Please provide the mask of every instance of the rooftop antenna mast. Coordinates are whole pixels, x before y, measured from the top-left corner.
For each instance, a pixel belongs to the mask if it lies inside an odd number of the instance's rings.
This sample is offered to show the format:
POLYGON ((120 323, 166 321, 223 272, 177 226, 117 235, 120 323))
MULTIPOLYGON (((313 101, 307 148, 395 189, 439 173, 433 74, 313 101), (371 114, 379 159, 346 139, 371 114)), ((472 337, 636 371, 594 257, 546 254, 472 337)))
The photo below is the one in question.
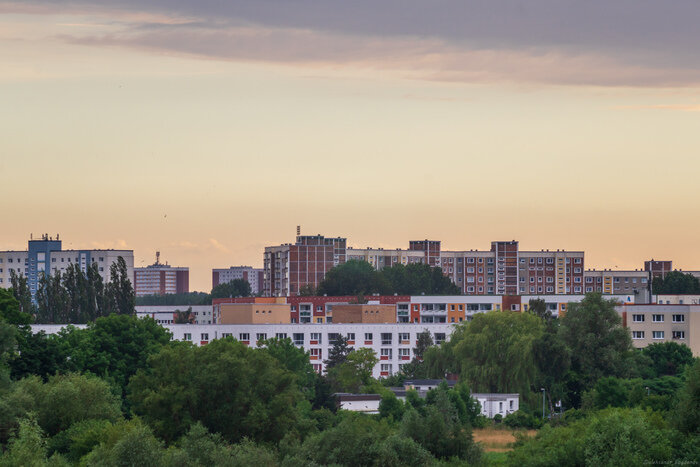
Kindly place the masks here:
POLYGON ((160 259, 160 252, 158 251, 156 251, 156 260, 155 264, 158 265, 160 264, 159 257, 160 259))
POLYGON ((301 226, 299 225, 297 225, 297 236, 300 236, 301 232, 301 226))

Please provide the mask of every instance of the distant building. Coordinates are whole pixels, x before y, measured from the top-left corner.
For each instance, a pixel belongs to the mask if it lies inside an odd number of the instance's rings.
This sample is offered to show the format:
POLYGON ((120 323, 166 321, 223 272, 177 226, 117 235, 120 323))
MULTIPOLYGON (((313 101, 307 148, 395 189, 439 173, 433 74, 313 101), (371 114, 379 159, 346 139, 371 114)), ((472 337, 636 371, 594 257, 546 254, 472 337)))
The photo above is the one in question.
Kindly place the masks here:
POLYGON ((263 290, 263 286, 264 270, 260 268, 253 268, 249 266, 237 266, 226 269, 212 269, 212 289, 220 284, 230 282, 236 279, 242 279, 247 281, 251 287, 251 292, 254 296, 260 294, 263 290))
POLYGON ((338 404, 338 408, 345 410, 369 414, 379 414, 379 407, 382 397, 378 394, 360 394, 338 393, 334 395, 338 404))
POLYGON ((286 324, 290 323, 290 306, 285 303, 226 303, 214 306, 214 323, 219 324, 286 324))
POLYGON ((493 418, 497 415, 505 417, 509 414, 519 410, 519 393, 472 393, 471 397, 479 402, 481 409, 481 414, 489 418, 493 418))
POLYGON ((396 305, 390 304, 339 304, 332 307, 332 323, 393 323, 397 322, 396 309, 396 305))
POLYGON ((622 318, 623 325, 628 328, 631 334, 633 346, 637 348, 642 348, 654 343, 667 342, 674 342, 687 345, 696 357, 700 356, 700 305, 688 304, 651 304, 637 305, 629 304, 617 307, 616 309, 622 318))
POLYGON ((134 288, 136 296, 175 294, 185 293, 189 292, 189 267, 173 267, 167 264, 160 263, 160 253, 156 251, 156 262, 146 267, 138 268, 134 268, 134 288))
POLYGON ((128 278, 133 277, 133 250, 92 249, 62 250, 62 243, 58 235, 54 238, 45 234, 39 239, 29 239, 27 251, 0 251, 0 287, 7 288, 11 287, 11 272, 25 276, 33 299, 36 293, 41 275, 46 274, 64 273, 71 264, 77 264, 83 273, 87 273, 87 268, 95 263, 104 282, 110 280, 110 266, 122 257, 126 263, 128 278))
POLYGON ((177 311, 186 311, 191 308, 194 319, 194 324, 213 324, 212 305, 140 305, 135 307, 137 317, 150 317, 160 324, 174 324, 175 316, 177 311))

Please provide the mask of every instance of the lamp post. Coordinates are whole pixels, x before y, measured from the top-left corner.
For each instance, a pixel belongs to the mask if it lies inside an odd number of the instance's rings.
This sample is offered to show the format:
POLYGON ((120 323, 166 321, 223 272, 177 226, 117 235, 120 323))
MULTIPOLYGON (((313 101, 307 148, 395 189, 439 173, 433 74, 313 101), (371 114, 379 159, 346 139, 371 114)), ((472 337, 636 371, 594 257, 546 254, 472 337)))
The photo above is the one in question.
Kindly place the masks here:
POLYGON ((541 388, 543 400, 542 398, 542 418, 544 421, 545 417, 545 388, 541 388))

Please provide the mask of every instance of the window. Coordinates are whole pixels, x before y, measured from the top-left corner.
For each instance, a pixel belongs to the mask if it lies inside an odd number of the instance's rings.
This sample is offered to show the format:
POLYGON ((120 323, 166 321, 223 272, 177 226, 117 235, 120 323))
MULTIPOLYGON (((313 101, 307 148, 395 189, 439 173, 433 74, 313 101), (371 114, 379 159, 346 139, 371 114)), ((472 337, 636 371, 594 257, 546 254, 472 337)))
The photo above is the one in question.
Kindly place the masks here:
POLYGON ((183 340, 187 341, 191 341, 192 339, 191 333, 185 333, 183 339, 183 340))
POLYGON ((267 338, 267 334, 265 333, 257 333, 256 336, 256 341, 266 340, 267 338))
POLYGON ((287 338, 287 334, 285 333, 276 333, 275 337, 278 339, 285 339, 287 338))
POLYGON ((406 348, 401 348, 403 349, 399 349, 399 357, 403 358, 404 357, 410 357, 410 349, 406 348))
POLYGON ((386 357, 382 359, 391 359, 392 357, 392 349, 390 348, 382 348, 380 351, 380 357, 386 357))
POLYGON ((318 348, 314 348, 310 349, 310 356, 313 357, 317 357, 314 359, 320 359, 322 356, 322 349, 318 348))
POLYGON ((348 333, 347 336, 347 340, 350 341, 355 341, 355 333, 348 333))
POLYGON ((664 331, 653 331, 653 339, 664 339, 664 331))
POLYGON ((406 342, 410 341, 410 333, 399 333, 399 341, 402 342, 406 342))
POLYGON ((652 322, 664 322, 664 315, 660 314, 653 314, 652 317, 652 322))
POLYGON ((632 321, 635 322, 644 322, 645 320, 645 316, 641 314, 633 314, 632 317, 632 321))
POLYGON ((392 334, 390 333, 381 333, 381 344, 384 345, 391 345, 392 343, 392 334))
POLYGON ((369 342, 371 343, 373 339, 373 334, 371 333, 365 333, 365 338, 364 336, 365 341, 369 342))
POLYGON ((644 339, 644 331, 632 331, 632 338, 635 339, 644 339))
POLYGON ((201 333, 201 340, 203 341, 207 341, 209 340, 209 336, 208 333, 201 333))
POLYGON ((392 370, 392 364, 381 364, 381 372, 391 374, 392 370))
POLYGON ((240 333, 239 336, 239 341, 246 341, 246 342, 250 341, 250 337, 249 333, 240 333))
POLYGON ((328 343, 332 345, 336 343, 340 338, 341 337, 339 333, 328 333, 328 343))
POLYGON ((296 345, 303 345, 304 343, 304 334, 302 333, 293 333, 293 343, 296 345))
POLYGON ((317 342, 318 344, 322 344, 321 333, 311 333, 310 340, 313 341, 317 342))
POLYGON ((673 339, 685 339, 685 335, 684 331, 673 331, 672 334, 673 339))
POLYGON ((685 321, 684 316, 685 315, 679 314, 673 314, 672 317, 672 321, 675 323, 682 323, 685 321))
POLYGON ((436 345, 440 345, 442 343, 446 340, 446 334, 444 333, 436 333, 434 334, 435 338, 435 343, 436 345))

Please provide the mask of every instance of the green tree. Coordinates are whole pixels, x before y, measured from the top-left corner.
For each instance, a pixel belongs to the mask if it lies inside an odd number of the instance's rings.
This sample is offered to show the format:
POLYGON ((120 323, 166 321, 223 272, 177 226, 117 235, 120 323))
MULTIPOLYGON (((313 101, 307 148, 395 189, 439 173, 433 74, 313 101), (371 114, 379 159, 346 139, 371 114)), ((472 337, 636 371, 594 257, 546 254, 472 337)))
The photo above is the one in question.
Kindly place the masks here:
POLYGON ((177 324, 191 324, 195 322, 195 317, 192 311, 192 307, 190 306, 184 311, 176 310, 174 314, 175 314, 173 323, 177 324))
POLYGON ((560 336, 571 352, 571 371, 568 376, 569 380, 567 388, 569 403, 578 407, 583 390, 592 387, 598 379, 604 376, 627 376, 630 370, 630 358, 633 354, 630 333, 622 326, 621 319, 615 309, 616 302, 604 299, 600 293, 589 293, 580 303, 570 303, 566 315, 561 319, 559 331, 560 336))
POLYGON ((88 371, 111 382, 123 392, 131 377, 140 369, 146 367, 148 357, 157 352, 171 341, 171 333, 150 318, 140 319, 133 316, 119 315, 111 315, 107 317, 98 318, 94 323, 89 323, 86 329, 66 328, 59 333, 64 345, 69 349, 66 366, 68 370, 84 372, 88 371))
POLYGON ((566 376, 571 366, 571 356, 570 351, 561 338, 558 331, 559 320, 545 318, 544 332, 533 343, 532 349, 537 368, 537 374, 534 389, 544 388, 548 403, 550 413, 554 413, 554 402, 560 400, 564 397, 566 376))
POLYGON ((553 319, 552 311, 548 309, 546 301, 543 299, 530 299, 528 306, 528 312, 533 314, 546 321, 553 319))
POLYGON ((340 336, 334 340, 333 345, 329 350, 328 359, 324 361, 325 367, 327 371, 340 364, 345 363, 350 352, 354 349, 349 346, 347 337, 340 336))
POLYGON ((664 342, 662 343, 654 343, 647 346, 641 350, 642 354, 647 356, 651 359, 653 372, 655 377, 666 375, 674 376, 680 374, 687 365, 691 365, 694 360, 691 349, 684 344, 680 344, 673 342, 664 342))
POLYGON ((7 289, 0 288, 0 320, 13 325, 26 325, 32 322, 32 315, 22 311, 19 301, 16 299, 11 291, 7 289))
POLYGON ((69 300, 68 292, 64 286, 63 276, 59 270, 54 275, 42 274, 39 280, 36 295, 37 307, 36 322, 44 324, 65 323, 69 323, 71 318, 71 304, 69 300))
POLYGON ((211 294, 211 298, 247 297, 251 296, 251 287, 248 281, 244 279, 235 279, 229 282, 219 284, 212 289, 211 294))
POLYGON ((155 438, 150 428, 146 425, 137 420, 131 420, 114 426, 105 433, 105 439, 93 450, 81 460, 81 465, 92 466, 107 466, 112 467, 123 466, 160 467, 166 465, 165 458, 166 454, 162 442, 155 438))
POLYGON ((27 280, 27 277, 22 274, 17 275, 14 269, 10 268, 10 279, 12 294, 19 303, 20 311, 30 315, 34 313, 34 307, 32 304, 32 299, 27 280))
POLYGON ((45 380, 50 376, 66 370, 66 364, 69 351, 59 335, 54 334, 48 335, 43 331, 34 333, 30 327, 17 329, 17 353, 8 361, 12 378, 16 380, 35 374, 45 380))
POLYGON ((315 399, 315 386, 318 375, 311 364, 309 358, 309 353, 297 346, 288 338, 281 339, 277 338, 273 338, 261 341, 262 351, 266 352, 278 361, 282 366, 296 375, 297 379, 296 383, 309 401, 315 399))
POLYGON ((491 311, 491 312, 475 314, 473 321, 460 325, 465 329, 463 333, 453 334, 455 357, 461 369, 461 376, 474 390, 488 392, 528 392, 537 375, 537 368, 533 352, 534 343, 539 339, 543 331, 543 326, 540 320, 532 314, 526 313, 491 311))
POLYGON ((460 289, 445 275, 440 267, 432 267, 426 264, 420 263, 413 263, 408 265, 398 264, 388 267, 382 269, 379 274, 389 286, 391 292, 403 295, 417 295, 421 294, 432 295, 455 295, 460 294, 460 289))
POLYGON ((299 287, 298 295, 301 296, 316 296, 317 294, 316 288, 311 284, 306 284, 299 287))
POLYGON ((303 397, 296 384, 297 378, 293 373, 285 368, 267 352, 261 349, 252 349, 232 339, 219 339, 201 347, 196 347, 182 343, 165 347, 158 353, 150 357, 148 369, 138 371, 129 384, 129 399, 133 405, 133 411, 144 418, 157 434, 167 441, 175 440, 187 431, 197 420, 213 433, 220 433, 227 441, 234 442, 246 437, 259 441, 280 441, 288 431, 295 429, 300 415, 296 405, 303 397))
POLYGON ((131 281, 129 277, 126 263, 123 257, 119 256, 117 260, 110 265, 110 280, 105 289, 105 298, 106 314, 115 313, 125 315, 135 315, 135 293, 131 281))
POLYGON ((674 424, 681 432, 689 434, 700 435, 700 359, 696 359, 693 365, 689 366, 686 371, 686 380, 678 395, 678 401, 675 410, 674 424))
POLYGON ((657 277, 652 280, 652 289, 654 294, 700 294, 700 280, 691 274, 678 271, 673 271, 662 277, 657 277))
MULTIPOLYGON (((29 418, 20 420, 18 431, 16 436, 10 439, 7 451, 0 458, 0 465, 5 466, 30 466, 35 467, 48 465, 46 457, 46 441, 43 433, 41 429, 33 418, 29 418)), ((58 459, 53 459, 56 464, 60 463, 58 459)))
POLYGON ((317 290, 318 294, 323 294, 331 296, 356 295, 370 295, 376 293, 385 294, 390 293, 391 289, 386 282, 372 266, 368 262, 355 260, 350 260, 331 269, 319 285, 317 290))

